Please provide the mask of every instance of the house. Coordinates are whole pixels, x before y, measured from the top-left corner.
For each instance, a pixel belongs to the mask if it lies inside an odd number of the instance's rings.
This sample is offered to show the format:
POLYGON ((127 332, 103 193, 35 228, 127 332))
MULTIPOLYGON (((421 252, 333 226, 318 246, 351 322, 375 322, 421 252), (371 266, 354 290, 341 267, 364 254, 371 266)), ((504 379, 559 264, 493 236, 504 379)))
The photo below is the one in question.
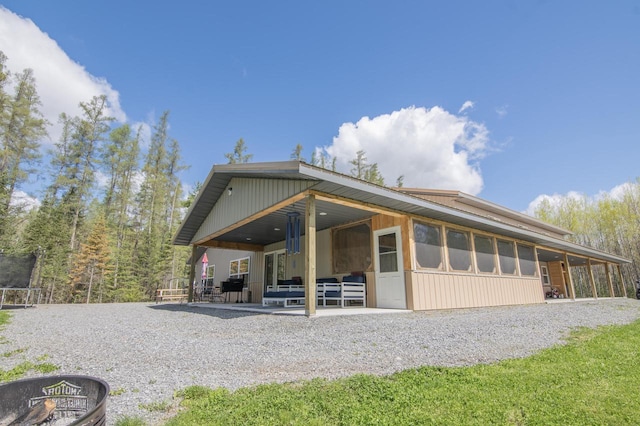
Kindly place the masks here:
MULTIPOLYGON (((237 251, 237 259, 248 257, 247 299, 259 303, 265 290, 279 279, 301 278, 306 295, 316 294, 316 279, 330 277, 338 278, 356 272, 366 277, 366 307, 423 310, 543 303, 547 297, 565 298, 626 296, 619 266, 627 259, 567 241, 568 231, 473 196, 455 191, 383 187, 298 161, 214 165, 174 238, 174 245, 192 245, 193 258, 200 259, 204 248, 210 249, 209 260, 221 249, 237 251)), ((305 297, 306 315, 315 315, 317 302, 316 297, 305 297)), ((190 283, 196 275, 196 263, 192 262, 190 283)))

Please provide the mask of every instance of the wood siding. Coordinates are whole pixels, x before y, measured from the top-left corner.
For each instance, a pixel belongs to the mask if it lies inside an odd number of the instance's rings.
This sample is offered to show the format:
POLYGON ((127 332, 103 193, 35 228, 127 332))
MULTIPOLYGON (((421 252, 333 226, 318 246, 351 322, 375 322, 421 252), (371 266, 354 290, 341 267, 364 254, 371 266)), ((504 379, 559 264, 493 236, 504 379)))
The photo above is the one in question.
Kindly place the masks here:
POLYGON ((193 241, 199 241, 248 217, 263 211, 291 197, 304 191, 314 183, 309 181, 287 180, 273 180, 242 178, 235 178, 230 181, 228 187, 233 188, 232 195, 223 194, 213 208, 194 236, 193 241))
MULTIPOLYGON (((410 230, 410 225, 411 221, 409 217, 400 217, 378 214, 380 215, 373 216, 371 220, 372 236, 374 231, 397 226, 401 227, 402 241, 403 267, 405 271, 411 269, 411 264, 412 252, 411 248, 413 244, 413 234, 410 230)), ((372 242, 372 249, 373 247, 373 240, 372 242)))
POLYGON ((415 310, 466 308, 489 306, 516 305, 540 303, 544 303, 544 296, 542 286, 539 278, 508 277, 418 272, 411 272, 407 278, 411 292, 408 296, 408 308, 415 310))
POLYGON ((562 267, 563 262, 559 261, 554 261, 552 262, 548 262, 548 269, 551 283, 551 287, 556 289, 561 294, 566 298, 570 297, 566 290, 564 275, 563 266, 562 267))

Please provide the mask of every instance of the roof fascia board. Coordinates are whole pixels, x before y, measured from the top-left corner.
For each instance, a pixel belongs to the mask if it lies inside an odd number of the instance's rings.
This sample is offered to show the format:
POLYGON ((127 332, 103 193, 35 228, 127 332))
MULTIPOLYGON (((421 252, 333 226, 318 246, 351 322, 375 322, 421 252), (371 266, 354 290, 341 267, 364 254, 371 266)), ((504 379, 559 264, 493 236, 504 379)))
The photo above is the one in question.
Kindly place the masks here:
POLYGON ((629 260, 580 245, 514 226, 498 222, 438 204, 394 190, 365 182, 347 176, 339 175, 333 172, 314 167, 309 167, 305 164, 301 164, 301 172, 317 179, 328 181, 393 199, 397 201, 413 204, 439 213, 453 216, 461 219, 510 232, 535 241, 541 241, 566 248, 566 250, 587 256, 603 259, 618 263, 630 263, 629 260))

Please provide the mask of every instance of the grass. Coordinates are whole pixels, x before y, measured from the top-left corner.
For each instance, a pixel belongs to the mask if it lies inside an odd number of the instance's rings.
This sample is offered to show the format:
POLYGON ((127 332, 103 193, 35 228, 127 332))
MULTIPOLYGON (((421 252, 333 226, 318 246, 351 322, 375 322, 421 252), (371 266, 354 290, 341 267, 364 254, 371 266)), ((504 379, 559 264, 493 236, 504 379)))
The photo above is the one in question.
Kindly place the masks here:
POLYGON ((233 393, 221 388, 214 390, 198 386, 188 388, 180 393, 182 411, 168 422, 169 426, 188 425, 409 425, 636 425, 640 416, 640 404, 636 401, 640 387, 640 366, 637 362, 640 351, 640 321, 624 326, 613 326, 576 330, 565 344, 548 349, 528 358, 509 360, 494 364, 455 368, 426 367, 404 371, 387 377, 360 375, 333 381, 320 379, 286 384, 273 384, 241 389, 233 393))
POLYGON ((133 417, 127 416, 119 419, 115 422, 115 426, 144 426, 147 424, 142 419, 138 417, 133 417))
MULTIPOLYGON (((51 363, 41 362, 35 363, 28 361, 24 361, 8 370, 0 369, 0 383, 17 380, 24 376, 27 372, 34 371, 46 374, 57 370, 59 367, 51 363)), ((11 317, 9 313, 5 311, 0 311, 0 331, 9 322, 11 317)), ((22 348, 0 354, 3 356, 1 357, 9 358, 23 353, 26 349, 22 348)), ((38 357, 38 361, 43 361, 47 358, 46 354, 42 356, 38 357)), ((1 344, 9 342, 4 338, 2 338, 1 344)))

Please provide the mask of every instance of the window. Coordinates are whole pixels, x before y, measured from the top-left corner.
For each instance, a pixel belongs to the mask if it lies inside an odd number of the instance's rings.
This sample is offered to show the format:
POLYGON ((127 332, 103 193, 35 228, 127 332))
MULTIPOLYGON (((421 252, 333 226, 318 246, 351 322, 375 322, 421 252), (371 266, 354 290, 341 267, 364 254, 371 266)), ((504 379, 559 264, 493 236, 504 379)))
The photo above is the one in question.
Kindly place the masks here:
POLYGON ((550 284, 550 280, 547 266, 543 265, 541 265, 541 269, 542 279, 543 285, 548 285, 550 284))
POLYGON ((471 271, 471 261, 470 250, 469 233, 451 229, 447 229, 446 232, 448 252, 449 254, 449 264, 452 270, 459 271, 471 271))
POLYGON ((536 266, 535 251, 533 246, 517 244, 519 263, 521 275, 526 276, 536 276, 536 266))
POLYGON ((442 269, 442 255, 441 232, 440 227, 414 222, 414 232, 416 259, 418 266, 424 268, 442 269))
POLYGON ((381 273, 392 272, 398 272, 398 263, 397 259, 398 255, 398 249, 396 241, 396 232, 391 232, 393 233, 378 236, 379 262, 379 268, 381 273))
POLYGON ((515 250, 513 241, 497 240, 498 251, 500 268, 502 274, 508 274, 513 275, 516 273, 515 250))
POLYGON ((240 278, 244 275, 249 275, 249 257, 244 257, 246 258, 242 258, 230 261, 229 276, 231 278, 240 278))
POLYGON ((215 265, 208 265, 206 271, 206 279, 214 279, 215 277, 215 265))
POLYGON ((371 229, 369 223, 361 223, 352 226, 334 229, 332 233, 333 261, 333 272, 337 274, 342 273, 350 273, 354 271, 366 271, 370 268, 372 256, 372 242, 371 229))
POLYGON ((277 250, 279 251, 267 252, 264 256, 264 280, 265 288, 276 284, 278 279, 282 280, 285 279, 286 259, 286 250, 277 250))
POLYGON ((493 240, 491 237, 479 235, 474 235, 474 241, 477 267, 479 272, 486 273, 496 273, 495 256, 495 250, 493 240))

